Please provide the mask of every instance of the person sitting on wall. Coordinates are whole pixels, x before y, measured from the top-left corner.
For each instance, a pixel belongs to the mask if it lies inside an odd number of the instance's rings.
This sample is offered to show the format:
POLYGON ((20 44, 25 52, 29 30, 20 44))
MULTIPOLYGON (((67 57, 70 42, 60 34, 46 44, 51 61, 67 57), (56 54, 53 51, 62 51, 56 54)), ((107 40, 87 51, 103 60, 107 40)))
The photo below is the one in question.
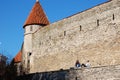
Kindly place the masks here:
POLYGON ((80 62, 79 61, 78 59, 75 64, 75 67, 80 68, 81 66, 80 62))
POLYGON ((86 68, 87 66, 89 69, 90 65, 89 59, 86 64, 86 68))
POLYGON ((82 67, 86 67, 86 64, 82 63, 81 66, 82 67))

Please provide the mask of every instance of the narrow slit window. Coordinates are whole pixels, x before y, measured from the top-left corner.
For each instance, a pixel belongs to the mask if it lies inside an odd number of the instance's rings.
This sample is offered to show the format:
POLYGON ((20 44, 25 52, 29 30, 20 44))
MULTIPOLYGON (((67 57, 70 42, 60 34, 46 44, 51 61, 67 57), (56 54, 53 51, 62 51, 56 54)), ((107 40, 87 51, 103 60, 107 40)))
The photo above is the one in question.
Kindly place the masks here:
POLYGON ((39 42, 39 45, 41 45, 41 42, 39 42))
POLYGON ((30 31, 34 30, 33 29, 32 25, 31 27, 30 25, 30 31))
POLYGON ((82 31, 82 26, 80 24, 80 31, 82 31))
POLYGON ((99 26, 99 20, 97 20, 97 26, 99 26))
POLYGON ((115 19, 115 15, 113 13, 113 21, 115 19))
POLYGON ((64 31, 64 36, 66 36, 66 31, 64 31))
POLYGON ((28 60, 28 65, 30 62, 30 60, 28 60))

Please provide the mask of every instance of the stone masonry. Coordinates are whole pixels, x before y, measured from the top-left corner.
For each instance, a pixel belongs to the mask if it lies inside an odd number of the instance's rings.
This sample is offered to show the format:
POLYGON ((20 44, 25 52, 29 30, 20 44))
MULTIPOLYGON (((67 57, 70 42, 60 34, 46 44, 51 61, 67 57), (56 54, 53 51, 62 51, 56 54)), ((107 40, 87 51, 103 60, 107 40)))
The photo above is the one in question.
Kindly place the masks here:
POLYGON ((104 66, 100 67, 88 68, 72 69, 66 70, 53 71, 47 72, 37 73, 21 76, 17 77, 16 80, 120 80, 120 73, 119 75, 120 71, 120 65, 113 65, 115 66, 111 65, 113 66, 104 66))
MULTIPOLYGON (((32 34, 32 51, 31 49, 32 54, 33 55, 29 56, 30 62, 30 73, 31 73, 56 70, 65 69, 69 69, 70 67, 74 67, 76 60, 80 60, 80 63, 84 63, 88 60, 90 61, 91 67, 103 66, 114 65, 120 64, 120 0, 113 0, 97 6, 85 11, 79 13, 59 21, 44 27, 41 27, 32 34)), ((88 76, 90 75, 92 78, 92 71, 91 74, 85 74, 88 76)), ((28 64, 26 62, 24 65, 28 64)), ((84 79, 87 80, 89 79, 84 79)), ((95 79, 90 79, 93 80, 95 79)))

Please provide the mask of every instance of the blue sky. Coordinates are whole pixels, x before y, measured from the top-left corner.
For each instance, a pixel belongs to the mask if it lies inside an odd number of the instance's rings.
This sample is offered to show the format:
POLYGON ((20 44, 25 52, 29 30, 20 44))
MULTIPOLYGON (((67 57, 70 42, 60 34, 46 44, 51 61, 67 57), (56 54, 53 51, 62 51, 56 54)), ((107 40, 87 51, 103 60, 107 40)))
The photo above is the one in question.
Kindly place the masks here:
MULTIPOLYGON (((23 42, 24 32, 23 25, 31 10, 36 1, 36 0, 5 0, 1 0, 0 3, 0 53, 4 54, 5 55, 9 57, 7 58, 12 58, 18 53, 21 48, 22 42, 23 42)), ((48 18, 51 23, 55 22, 64 18, 72 15, 82 11, 88 9, 97 5, 105 2, 109 0, 40 0, 40 2, 48 18)))

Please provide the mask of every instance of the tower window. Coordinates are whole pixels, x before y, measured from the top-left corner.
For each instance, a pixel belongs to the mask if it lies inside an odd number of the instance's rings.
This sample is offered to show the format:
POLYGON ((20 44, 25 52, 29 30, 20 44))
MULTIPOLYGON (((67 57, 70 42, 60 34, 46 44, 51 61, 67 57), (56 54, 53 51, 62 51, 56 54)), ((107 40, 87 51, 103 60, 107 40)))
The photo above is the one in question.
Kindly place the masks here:
POLYGON ((30 60, 28 60, 28 65, 30 62, 30 60))
POLYGON ((29 55, 30 56, 33 54, 30 52, 29 55))
POLYGON ((97 20, 97 26, 99 26, 99 20, 97 20))
POLYGON ((34 30, 33 29, 32 25, 31 27, 30 25, 30 31, 34 30))
POLYGON ((25 65, 25 60, 23 62, 25 65))

